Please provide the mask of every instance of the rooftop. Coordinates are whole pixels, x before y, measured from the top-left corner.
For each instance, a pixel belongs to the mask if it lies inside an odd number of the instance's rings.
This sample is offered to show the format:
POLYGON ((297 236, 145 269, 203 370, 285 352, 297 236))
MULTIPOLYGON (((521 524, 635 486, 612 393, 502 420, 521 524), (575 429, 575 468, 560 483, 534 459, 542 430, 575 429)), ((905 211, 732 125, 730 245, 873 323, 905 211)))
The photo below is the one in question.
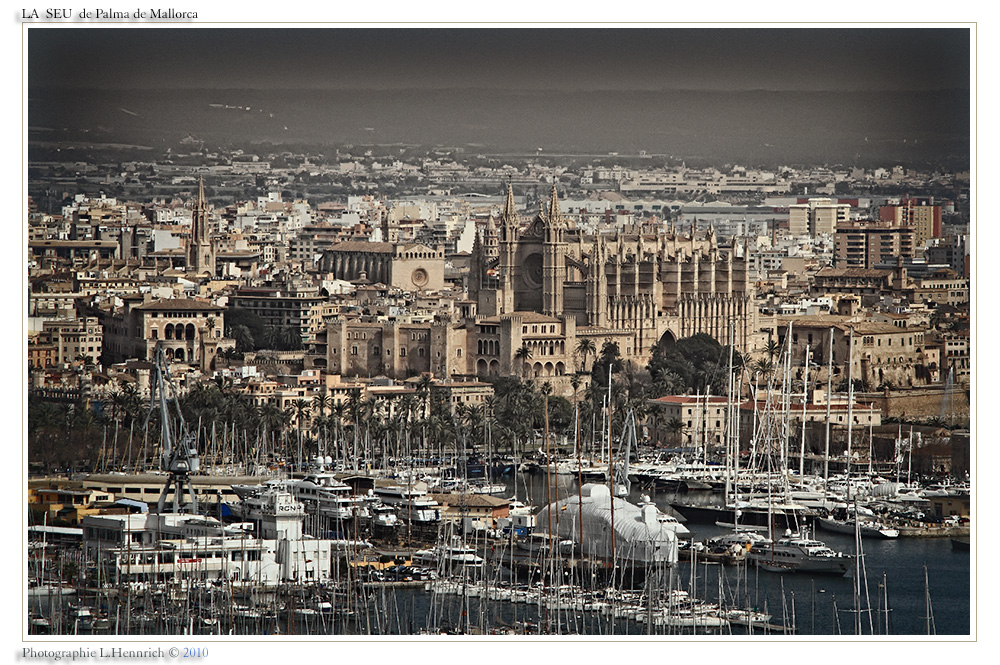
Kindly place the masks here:
POLYGON ((136 306, 134 309, 146 311, 175 311, 179 310, 188 311, 223 311, 223 307, 202 301, 184 298, 177 298, 173 299, 162 299, 136 306))

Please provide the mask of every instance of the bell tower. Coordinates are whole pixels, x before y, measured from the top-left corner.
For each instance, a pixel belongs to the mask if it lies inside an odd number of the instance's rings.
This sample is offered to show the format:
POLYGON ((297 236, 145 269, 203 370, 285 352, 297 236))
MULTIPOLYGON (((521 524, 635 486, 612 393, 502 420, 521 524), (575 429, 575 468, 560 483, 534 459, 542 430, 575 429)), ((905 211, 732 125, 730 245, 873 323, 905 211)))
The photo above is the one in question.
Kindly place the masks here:
POLYGON ((504 206, 500 216, 499 243, 499 257, 500 287, 502 295, 501 312, 505 314, 511 314, 514 310, 514 294, 515 260, 519 222, 519 218, 515 206, 512 185, 508 184, 507 194, 504 206))
POLYGON ((211 241, 208 219, 208 208, 204 192, 203 176, 199 180, 198 199, 192 214, 192 223, 191 234, 188 246, 187 263, 189 270, 197 274, 207 272, 214 277, 216 270, 216 262, 215 249, 211 241))
POLYGON ((566 272, 565 263, 566 246, 565 239, 566 223, 562 216, 556 187, 553 186, 548 207, 542 210, 544 229, 543 258, 543 299, 543 313, 549 316, 561 316, 563 312, 563 284, 566 272))

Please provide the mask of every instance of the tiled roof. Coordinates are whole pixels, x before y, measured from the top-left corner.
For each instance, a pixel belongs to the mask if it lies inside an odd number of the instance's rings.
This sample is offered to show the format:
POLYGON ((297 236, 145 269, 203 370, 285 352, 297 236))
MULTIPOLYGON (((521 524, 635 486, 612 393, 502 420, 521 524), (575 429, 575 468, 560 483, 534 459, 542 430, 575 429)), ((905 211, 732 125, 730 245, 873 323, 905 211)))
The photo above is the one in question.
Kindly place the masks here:
POLYGON ((179 310, 192 311, 222 311, 224 307, 201 301, 183 298, 176 299, 163 299, 154 301, 137 306, 134 309, 146 311, 175 311, 179 310))
POLYGON ((353 253, 357 252, 366 253, 379 253, 390 254, 394 253, 394 247, 393 243, 379 242, 349 241, 344 241, 334 245, 327 251, 345 253, 353 253))

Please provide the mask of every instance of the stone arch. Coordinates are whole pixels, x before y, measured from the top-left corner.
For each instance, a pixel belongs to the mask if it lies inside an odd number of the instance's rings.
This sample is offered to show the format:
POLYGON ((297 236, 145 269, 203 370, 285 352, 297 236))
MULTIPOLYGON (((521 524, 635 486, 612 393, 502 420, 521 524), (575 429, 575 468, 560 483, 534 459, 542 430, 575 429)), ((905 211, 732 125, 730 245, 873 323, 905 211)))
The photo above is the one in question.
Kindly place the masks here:
POLYGON ((185 327, 185 339, 189 341, 195 340, 196 334, 196 329, 193 323, 188 323, 185 327))
POLYGON ((657 345, 661 350, 666 351, 672 348, 676 342, 677 338, 672 331, 668 329, 661 336, 657 343, 657 345))
POLYGON ((175 359, 183 362, 185 359, 185 351, 183 347, 179 347, 174 350, 174 357, 175 359))
POLYGON ((492 375, 499 375, 500 369, 500 364, 498 360, 494 359, 489 364, 489 373, 492 375))
POLYGON ((563 362, 560 361, 556 363, 555 369, 557 376, 563 376, 565 373, 565 366, 563 362))
POLYGON ((533 366, 533 377, 539 377, 543 375, 543 366, 540 362, 536 362, 533 366))
POLYGON ((488 365, 486 360, 480 358, 477 362, 476 369, 477 375, 483 376, 487 374, 488 370, 488 365))
POLYGON ((544 370, 545 376, 554 376, 554 367, 551 362, 547 362, 544 366, 544 370))
POLYGON ((164 339, 172 339, 174 332, 174 324, 168 323, 164 329, 164 339))

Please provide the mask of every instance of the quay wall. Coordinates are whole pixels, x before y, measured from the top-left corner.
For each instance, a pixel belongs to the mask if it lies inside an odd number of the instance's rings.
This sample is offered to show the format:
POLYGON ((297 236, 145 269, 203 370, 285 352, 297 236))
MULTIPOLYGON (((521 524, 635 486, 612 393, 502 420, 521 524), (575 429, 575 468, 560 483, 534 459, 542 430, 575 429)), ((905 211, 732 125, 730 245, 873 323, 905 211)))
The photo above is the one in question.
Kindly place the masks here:
POLYGON ((948 390, 943 386, 926 386, 881 392, 865 393, 856 393, 856 399, 860 402, 874 402, 881 409, 883 421, 887 418, 912 421, 927 420, 940 417, 944 414, 945 421, 951 424, 968 424, 970 417, 970 404, 967 392, 961 386, 948 390))

